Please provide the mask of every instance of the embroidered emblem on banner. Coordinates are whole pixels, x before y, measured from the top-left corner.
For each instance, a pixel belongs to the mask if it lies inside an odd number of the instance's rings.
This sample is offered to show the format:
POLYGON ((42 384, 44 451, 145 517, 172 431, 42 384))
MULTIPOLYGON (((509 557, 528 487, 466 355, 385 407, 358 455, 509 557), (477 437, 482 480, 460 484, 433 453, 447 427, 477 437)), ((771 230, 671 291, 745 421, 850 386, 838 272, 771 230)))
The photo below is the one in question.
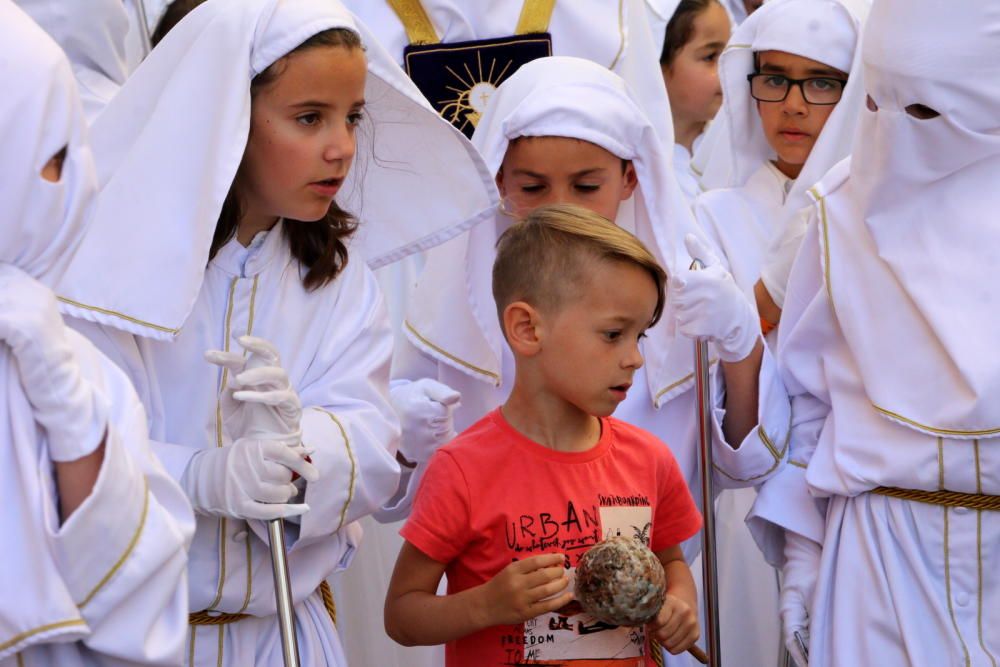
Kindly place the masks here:
POLYGON ((470 137, 479 121, 493 92, 521 66, 535 59, 552 55, 552 40, 548 32, 445 44, 409 45, 404 51, 404 60, 407 73, 435 109, 458 129, 470 137))

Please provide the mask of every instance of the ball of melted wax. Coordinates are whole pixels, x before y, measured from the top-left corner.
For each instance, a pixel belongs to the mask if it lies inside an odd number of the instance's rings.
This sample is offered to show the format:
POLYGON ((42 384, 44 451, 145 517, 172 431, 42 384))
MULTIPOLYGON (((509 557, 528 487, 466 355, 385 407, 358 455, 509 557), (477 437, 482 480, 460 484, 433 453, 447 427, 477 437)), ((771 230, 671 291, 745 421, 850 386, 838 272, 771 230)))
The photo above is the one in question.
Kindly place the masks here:
POLYGON ((600 621, 618 626, 629 627, 641 626, 655 618, 665 599, 666 582, 663 567, 654 553, 638 540, 626 537, 613 537, 595 545, 581 559, 576 569, 575 586, 575 596, 585 611, 600 621))

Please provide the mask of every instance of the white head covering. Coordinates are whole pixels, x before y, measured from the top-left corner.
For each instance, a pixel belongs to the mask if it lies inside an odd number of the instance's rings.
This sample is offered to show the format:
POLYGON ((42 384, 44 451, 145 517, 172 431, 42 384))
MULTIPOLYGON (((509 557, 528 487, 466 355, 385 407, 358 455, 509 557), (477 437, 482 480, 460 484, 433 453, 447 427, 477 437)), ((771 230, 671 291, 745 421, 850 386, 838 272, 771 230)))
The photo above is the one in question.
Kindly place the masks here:
POLYGON ((198 7, 174 28, 133 75, 94 125, 92 134, 101 191, 88 234, 59 290, 68 313, 144 336, 167 339, 182 327, 199 293, 218 216, 242 158, 250 127, 250 79, 313 35, 333 27, 358 31, 367 50, 366 112, 375 130, 358 132, 358 158, 365 160, 364 169, 352 169, 337 201, 363 223, 350 247, 376 267, 442 242, 492 215, 497 199, 492 178, 468 140, 434 112, 408 78, 347 10, 334 0, 214 0, 198 7))
POLYGON ((866 86, 879 111, 863 111, 845 188, 846 166, 816 189, 821 202, 821 221, 828 230, 827 278, 837 317, 856 360, 870 401, 883 415, 914 428, 937 435, 973 438, 1000 434, 1000 357, 997 353, 995 335, 1000 329, 1000 292, 994 270, 1000 247, 1000 190, 996 186, 1000 163, 1000 11, 998 3, 945 3, 938 0, 880 0, 868 20, 863 54, 866 86), (923 120, 908 115, 904 107, 919 103, 940 112, 940 117, 923 120), (895 363, 900 349, 909 351, 905 363, 895 363))
MULTIPOLYGON (((655 131, 620 77, 589 61, 567 57, 549 57, 526 64, 494 93, 473 137, 491 173, 498 172, 511 140, 526 136, 553 136, 587 140, 634 164, 639 184, 630 200, 622 204, 616 223, 639 236, 669 272, 690 262, 681 239, 696 227, 674 176, 671 160, 663 151, 655 131)), ((483 381, 500 384, 503 339, 491 290, 491 269, 495 256, 495 244, 505 221, 498 212, 495 225, 481 225, 430 254, 407 314, 407 334, 415 346, 441 361, 483 381)), ((681 352, 671 351, 675 341, 665 322, 652 329, 645 350, 647 372, 653 397, 691 372, 691 341, 682 340, 681 352)), ((684 382, 659 397, 659 404, 682 392, 688 386, 684 382)))
MULTIPOLYGON (((82 210, 94 184, 89 152, 85 145, 85 128, 69 64, 57 45, 9 0, 0 0, 0 78, 5 84, 0 101, 0 206, 4 229, 0 237, 0 261, 7 262, 50 284, 81 230, 82 210), (67 155, 60 183, 46 182, 40 174, 43 165, 65 145, 67 155)), ((35 643, 77 640, 88 631, 55 562, 48 542, 58 526, 51 476, 39 472, 48 462, 39 445, 40 433, 20 383, 19 375, 6 345, 0 345, 0 488, 4 489, 4 509, 0 514, 0 531, 6 544, 4 568, 0 568, 0 590, 9 592, 0 599, 0 661, 35 643), (30 590, 28 595, 12 596, 14 590, 30 590)))
POLYGON ((85 216, 96 188, 92 157, 86 142, 86 131, 72 74, 64 53, 22 12, 5 1, 3 5, 5 41, 0 69, 5 86, 0 99, 0 168, 0 205, 6 228, 0 238, 0 261, 13 264, 50 287, 55 285, 65 268, 68 257, 82 236, 85 216), (60 180, 55 183, 43 179, 40 174, 43 166, 65 146, 66 156, 60 180), (26 65, 26 52, 38 54, 26 65))
POLYGON ((706 189, 742 186, 765 161, 775 158, 774 152, 767 143, 755 101, 751 96, 747 76, 755 71, 754 55, 759 51, 778 50, 821 62, 850 74, 849 82, 842 98, 828 119, 798 179, 802 181, 797 199, 799 209, 807 203, 804 194, 806 188, 819 180, 830 167, 847 155, 859 110, 864 98, 860 78, 860 30, 863 13, 852 14, 845 5, 837 0, 773 0, 754 12, 734 33, 720 60, 720 77, 723 89, 723 107, 709 132, 721 132, 717 125, 725 125, 731 139, 726 146, 705 141, 713 149, 703 165, 697 156, 694 163, 702 173, 701 182, 706 189))
POLYGON ((129 71, 126 59, 126 38, 129 31, 129 19, 122 0, 88 0, 84 3, 77 0, 16 0, 17 4, 35 20, 63 49, 69 58, 80 86, 86 112, 89 118, 94 118, 127 78, 129 71))

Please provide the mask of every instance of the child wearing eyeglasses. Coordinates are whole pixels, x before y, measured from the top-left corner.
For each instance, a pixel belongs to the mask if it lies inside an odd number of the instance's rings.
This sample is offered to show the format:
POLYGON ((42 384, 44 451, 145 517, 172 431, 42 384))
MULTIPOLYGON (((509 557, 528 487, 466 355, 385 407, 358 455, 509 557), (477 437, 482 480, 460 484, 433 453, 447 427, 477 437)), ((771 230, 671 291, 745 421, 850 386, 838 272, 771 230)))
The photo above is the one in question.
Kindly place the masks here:
POLYGON ((755 292, 765 334, 777 323, 788 273, 804 226, 799 211, 808 204, 807 191, 835 164, 846 156, 863 101, 859 77, 852 73, 861 65, 856 53, 862 16, 848 8, 849 0, 774 0, 752 15, 736 31, 719 63, 725 99, 721 113, 730 127, 731 144, 714 152, 710 160, 728 164, 711 164, 706 168, 727 173, 726 187, 701 194, 694 204, 697 220, 726 252, 734 278, 746 292, 755 292), (788 263, 788 267, 774 267, 775 263, 788 263))

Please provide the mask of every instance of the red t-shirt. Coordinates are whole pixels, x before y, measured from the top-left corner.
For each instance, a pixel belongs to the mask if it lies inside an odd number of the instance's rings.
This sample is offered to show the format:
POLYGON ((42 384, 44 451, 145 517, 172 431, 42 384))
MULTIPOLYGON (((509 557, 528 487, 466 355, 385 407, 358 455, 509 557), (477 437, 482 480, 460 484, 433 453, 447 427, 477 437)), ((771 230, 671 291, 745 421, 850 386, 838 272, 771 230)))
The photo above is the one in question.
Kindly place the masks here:
MULTIPOLYGON (((446 564, 449 595, 487 582, 512 561, 546 553, 565 553, 573 570, 587 548, 611 535, 642 537, 655 553, 692 537, 701 528, 701 518, 682 475, 668 447, 651 434, 613 418, 603 418, 600 441, 587 452, 558 452, 533 442, 515 430, 496 409, 434 455, 423 478, 412 513, 401 534, 408 542, 432 559, 446 564)), ((552 612, 520 625, 497 626, 446 644, 446 667, 480 667, 557 664, 566 667, 641 667, 654 664, 646 657, 643 629, 608 627, 585 614, 567 615, 552 612)))

